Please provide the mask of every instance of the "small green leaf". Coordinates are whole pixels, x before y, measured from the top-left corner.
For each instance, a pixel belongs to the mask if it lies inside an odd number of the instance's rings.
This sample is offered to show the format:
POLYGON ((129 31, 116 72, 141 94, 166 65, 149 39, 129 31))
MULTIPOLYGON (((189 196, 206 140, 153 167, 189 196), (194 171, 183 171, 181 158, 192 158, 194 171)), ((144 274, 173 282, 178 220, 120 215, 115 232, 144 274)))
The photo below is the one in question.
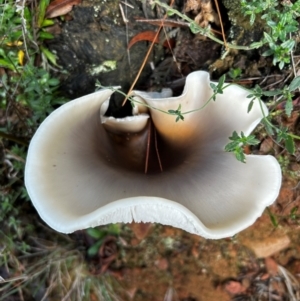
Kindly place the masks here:
POLYGON ((273 54, 274 52, 274 50, 270 49, 262 53, 262 56, 269 56, 273 54))
POLYGON ((48 80, 49 87, 50 86, 58 86, 60 82, 57 78, 52 78, 48 80))
POLYGON ((262 47, 264 43, 261 41, 257 42, 255 42, 251 44, 250 43, 250 47, 256 49, 262 47))
POLYGON ((291 115, 292 110, 293 112, 293 103, 292 98, 288 98, 285 105, 285 113, 290 117, 291 115))
POLYGON ((218 84, 218 88, 222 88, 224 84, 226 77, 226 76, 224 73, 220 78, 218 84))
POLYGON ((53 39, 54 37, 52 34, 45 31, 40 31, 39 34, 39 38, 42 39, 53 39))
POLYGON ((54 65, 58 67, 59 67, 56 61, 56 57, 55 54, 54 54, 49 50, 46 48, 42 46, 40 48, 42 52, 49 61, 54 65))
POLYGON ((285 141, 285 146, 287 150, 290 154, 294 154, 295 152, 295 146, 294 142, 293 137, 292 137, 289 135, 288 135, 285 141))
POLYGON ((107 228, 108 233, 115 235, 119 235, 120 233, 120 225, 118 224, 109 224, 108 229, 107 228))
POLYGON ((49 0, 40 0, 39 6, 38 9, 38 18, 37 23, 39 28, 41 28, 45 17, 45 13, 47 8, 49 4, 49 0))
POLYGON ((274 227, 277 228, 278 226, 278 222, 276 216, 272 213, 268 207, 267 206, 267 210, 271 221, 274 227))
POLYGON ((191 22, 189 26, 192 33, 195 34, 196 34, 203 31, 203 30, 199 25, 194 22, 191 22))
POLYGON ((210 87, 214 90, 218 87, 213 83, 210 83, 210 87))
POLYGON ((263 95, 270 97, 282 94, 282 91, 278 89, 270 91, 265 91, 264 90, 263 95))
POLYGON ((288 88, 290 92, 291 92, 297 89, 298 88, 300 88, 300 76, 298 76, 294 78, 290 84, 288 88))
POLYGON ((284 29, 286 30, 284 31, 288 33, 297 31, 299 29, 295 26, 291 25, 286 25, 284 29))
POLYGON ((282 61, 279 63, 279 68, 282 70, 284 66, 285 63, 282 61))
POLYGON ((233 152, 236 148, 238 145, 236 142, 232 142, 228 143, 225 147, 225 151, 228 152, 233 152))
POLYGON ((229 139, 231 140, 236 140, 240 138, 236 131, 234 131, 231 138, 230 136, 229 139))
POLYGON ((292 208, 290 212, 290 218, 293 220, 297 219, 296 211, 297 212, 299 208, 300 207, 296 206, 292 208))
POLYGON ((281 44, 281 47, 285 48, 289 51, 291 51, 295 45, 295 41, 293 40, 289 40, 285 41, 285 42, 281 44))
POLYGON ((278 129, 279 128, 276 128, 277 136, 276 142, 277 141, 279 144, 282 140, 286 140, 288 135, 287 132, 288 129, 286 127, 282 127, 278 129))
POLYGON ((28 7, 25 7, 24 10, 24 16, 27 22, 30 22, 31 20, 31 12, 28 7))
POLYGON ((254 103, 254 99, 252 99, 249 104, 247 109, 247 113, 249 113, 250 112, 252 108, 254 103))
POLYGON ((246 136, 243 132, 241 132, 241 136, 238 135, 236 131, 234 131, 229 139, 233 142, 229 142, 225 147, 225 151, 230 152, 234 152, 234 154, 238 161, 245 163, 246 161, 246 157, 243 150, 243 147, 247 145, 255 145, 259 143, 260 141, 253 135, 246 136))
POLYGON ((4 59, 1 59, 0 57, 0 66, 6 68, 7 68, 13 71, 17 71, 16 70, 15 66, 11 63, 4 59))
POLYGON ((86 231, 88 235, 92 237, 93 238, 98 239, 103 238, 106 234, 106 232, 102 230, 101 230, 98 228, 88 228, 86 231))
POLYGON ((242 149, 240 148, 239 148, 234 152, 235 154, 235 156, 237 160, 243 163, 246 163, 246 160, 245 155, 242 149))
POLYGON ((175 121, 178 122, 180 120, 184 120, 184 117, 182 115, 178 115, 175 121))
POLYGON ((44 19, 41 25, 41 27, 45 27, 49 26, 54 25, 54 21, 50 19, 44 19))
POLYGON ((267 22, 268 26, 273 27, 277 26, 277 23, 271 20, 270 20, 268 21, 267 22))
POLYGON ((180 120, 184 120, 184 117, 181 112, 181 105, 180 103, 177 110, 171 110, 173 109, 168 110, 168 113, 172 115, 177 115, 176 122, 178 122, 180 120))
POLYGON ((240 76, 242 71, 241 70, 240 68, 232 68, 228 73, 228 74, 232 79, 236 79, 240 76))
POLYGON ((167 13, 168 16, 173 16, 174 15, 174 11, 172 10, 168 10, 167 13))
POLYGON ((87 251, 88 256, 91 257, 92 257, 98 254, 98 252, 103 242, 103 240, 100 240, 98 241, 90 247, 87 251))
POLYGON ((269 44, 273 43, 273 39, 272 38, 268 33, 264 32, 264 36, 268 43, 271 43, 269 44))
POLYGON ((253 25, 255 21, 255 16, 256 18, 255 14, 252 13, 250 17, 250 25, 253 25))
POLYGON ((248 145, 256 145, 260 143, 261 142, 257 139, 256 139, 254 135, 250 135, 247 137, 246 138, 245 144, 248 145))

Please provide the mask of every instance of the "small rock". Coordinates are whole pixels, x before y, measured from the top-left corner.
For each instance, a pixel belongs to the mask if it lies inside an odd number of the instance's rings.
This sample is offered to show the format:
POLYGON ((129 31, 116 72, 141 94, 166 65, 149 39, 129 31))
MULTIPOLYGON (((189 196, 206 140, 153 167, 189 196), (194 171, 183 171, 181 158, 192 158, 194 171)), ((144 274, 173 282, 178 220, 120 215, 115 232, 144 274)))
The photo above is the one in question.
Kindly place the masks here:
POLYGON ((230 281, 225 284, 225 289, 229 294, 233 295, 240 294, 246 291, 246 289, 240 282, 231 280, 233 281, 230 281))
POLYGON ((155 266, 157 266, 159 270, 167 270, 169 265, 167 259, 163 258, 159 259, 155 261, 155 266))
POLYGON ((265 258, 269 257, 282 250, 288 247, 290 243, 290 238, 286 235, 282 236, 276 237, 269 237, 262 239, 264 240, 257 241, 253 240, 246 242, 245 243, 246 246, 253 250, 257 257, 260 258, 265 258))

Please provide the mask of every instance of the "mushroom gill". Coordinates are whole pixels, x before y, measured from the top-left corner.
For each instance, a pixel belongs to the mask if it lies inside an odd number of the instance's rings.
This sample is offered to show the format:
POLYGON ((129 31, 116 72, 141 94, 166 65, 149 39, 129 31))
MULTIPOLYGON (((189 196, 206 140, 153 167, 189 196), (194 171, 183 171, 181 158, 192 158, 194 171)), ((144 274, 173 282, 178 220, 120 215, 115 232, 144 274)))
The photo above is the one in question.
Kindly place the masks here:
MULTIPOLYGON (((202 108, 212 94, 208 73, 200 71, 189 74, 182 96, 177 97, 153 98, 144 92, 134 91, 132 96, 136 101, 147 104, 150 108, 140 113, 140 104, 134 108, 135 115, 123 118, 105 117, 105 113, 112 90, 105 89, 69 102, 54 111, 41 125, 35 134, 30 144, 25 171, 25 183, 31 200, 44 221, 57 231, 68 233, 81 229, 115 222, 155 222, 180 228, 207 238, 219 238, 231 236, 251 225, 262 213, 265 207, 273 203, 278 195, 281 184, 281 171, 275 157, 248 155, 246 164, 237 161, 233 154, 224 152, 224 147, 233 131, 242 131, 248 136, 263 116, 258 100, 255 100, 251 111, 247 113, 249 91, 233 84, 225 89, 223 94, 217 94, 215 101, 211 101, 203 109, 184 115, 184 121, 175 122, 175 117, 159 111, 176 110, 180 104, 182 113, 202 108)), ((268 114, 267 108, 262 104, 264 115, 268 114)))

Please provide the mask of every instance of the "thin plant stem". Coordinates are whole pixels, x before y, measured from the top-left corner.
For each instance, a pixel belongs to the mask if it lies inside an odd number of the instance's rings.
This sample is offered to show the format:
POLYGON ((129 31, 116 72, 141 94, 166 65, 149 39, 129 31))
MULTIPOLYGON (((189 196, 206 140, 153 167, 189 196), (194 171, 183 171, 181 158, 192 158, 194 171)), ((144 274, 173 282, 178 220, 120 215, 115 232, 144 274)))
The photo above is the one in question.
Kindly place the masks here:
POLYGON ((218 14, 220 21, 221 30, 223 39, 224 40, 224 44, 226 51, 228 51, 228 47, 225 35, 223 24, 221 15, 218 3, 218 1, 216 0, 214 1, 217 9, 218 14))
POLYGON ((258 48, 258 46, 257 45, 253 46, 244 46, 227 43, 217 38, 212 34, 210 29, 201 27, 190 18, 185 15, 174 9, 170 6, 157 0, 154 0, 154 3, 164 8, 169 12, 177 15, 184 20, 186 20, 189 24, 190 30, 194 33, 199 33, 222 45, 227 45, 228 48, 240 50, 249 50, 258 48))
POLYGON ((148 126, 148 131, 147 129, 148 134, 147 139, 147 146, 146 150, 145 167, 144 172, 146 175, 148 171, 149 155, 150 151, 151 137, 151 129, 152 125, 151 123, 153 122, 149 121, 148 126))
POLYGON ((161 172, 163 172, 163 169, 159 153, 157 139, 157 134, 155 128, 154 129, 154 136, 155 148, 158 161, 161 172))

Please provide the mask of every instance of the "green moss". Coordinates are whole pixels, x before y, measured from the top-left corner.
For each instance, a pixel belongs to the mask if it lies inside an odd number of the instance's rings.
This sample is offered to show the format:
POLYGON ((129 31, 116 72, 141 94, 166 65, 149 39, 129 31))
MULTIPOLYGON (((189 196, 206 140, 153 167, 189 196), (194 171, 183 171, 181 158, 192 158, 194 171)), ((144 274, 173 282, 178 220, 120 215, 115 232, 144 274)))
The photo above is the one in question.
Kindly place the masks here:
POLYGON ((261 39, 263 32, 264 25, 263 21, 257 19, 255 25, 251 26, 250 24, 249 17, 243 15, 241 7, 241 0, 223 0, 222 2, 227 10, 228 17, 231 23, 230 34, 230 39, 234 42, 239 45, 249 45, 253 42, 261 39))

